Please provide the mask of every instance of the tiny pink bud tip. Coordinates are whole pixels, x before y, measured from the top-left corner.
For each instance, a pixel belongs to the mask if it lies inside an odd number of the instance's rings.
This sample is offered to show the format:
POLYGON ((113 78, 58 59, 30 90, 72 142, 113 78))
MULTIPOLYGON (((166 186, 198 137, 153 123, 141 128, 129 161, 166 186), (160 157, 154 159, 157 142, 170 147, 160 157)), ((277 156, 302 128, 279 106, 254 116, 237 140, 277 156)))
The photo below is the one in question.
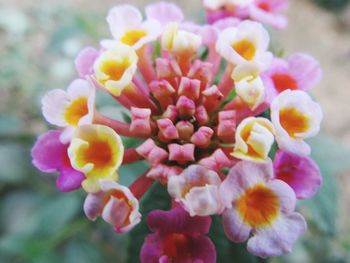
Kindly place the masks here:
POLYGON ((212 80, 213 64, 208 62, 204 62, 199 60, 197 60, 193 62, 188 74, 188 77, 194 79, 198 79, 201 83, 201 90, 203 90, 212 80))
POLYGON ((194 101, 190 99, 185 96, 181 96, 178 100, 176 106, 181 117, 192 117, 195 113, 196 110, 194 101))
POLYGON ((152 139, 148 139, 141 145, 137 148, 136 149, 137 153, 139 154, 149 161, 152 166, 156 166, 157 165, 169 157, 167 151, 157 146, 153 140, 152 139))
POLYGON ((179 175, 183 170, 181 167, 175 166, 169 166, 162 164, 157 165, 157 166, 150 169, 146 176, 149 178, 160 181, 163 184, 167 184, 168 180, 170 177, 179 175))
POLYGON ((211 170, 213 170, 219 173, 220 173, 222 168, 232 166, 232 162, 227 156, 221 149, 217 149, 211 156, 204 158, 199 161, 199 164, 204 166, 211 170))
POLYGON ((182 145, 176 144, 170 144, 168 145, 169 153, 169 160, 172 161, 176 161, 180 164, 183 164, 189 161, 193 161, 195 160, 194 155, 195 145, 193 144, 186 144, 182 145))
POLYGON ((181 76, 182 74, 182 72, 176 60, 167 59, 163 58, 157 58, 155 61, 156 67, 156 71, 158 79, 168 78, 172 78, 177 76, 181 76))
POLYGON ((219 113, 219 122, 217 130, 217 134, 220 139, 224 142, 231 143, 235 141, 236 120, 236 112, 231 110, 232 111, 223 111, 219 113))
POLYGON ((200 81, 196 79, 190 79, 186 77, 182 77, 180 83, 178 91, 178 95, 181 96, 185 96, 193 100, 197 100, 199 98, 200 92, 200 81))
POLYGON ((191 122, 187 121, 181 121, 176 124, 177 131, 178 129, 179 136, 181 140, 189 141, 191 137, 192 136, 194 131, 194 127, 191 122))
POLYGON ((159 119, 158 121, 157 119, 157 124, 160 131, 159 133, 160 133, 162 137, 168 140, 178 139, 179 137, 178 131, 173 123, 170 119, 159 119))
POLYGON ((169 105, 165 111, 164 112, 162 116, 164 118, 170 119, 173 122, 175 122, 177 118, 178 114, 176 106, 172 105, 169 105))
POLYGON ((204 99, 203 103, 205 107, 209 112, 213 111, 218 108, 224 96, 223 95, 219 90, 216 85, 213 85, 202 92, 204 99))
POLYGON ((211 128, 207 127, 200 127, 198 131, 192 135, 194 136, 191 137, 191 142, 196 145, 203 148, 208 147, 211 141, 211 137, 212 137, 214 132, 211 128))
POLYGON ((168 81, 164 80, 155 80, 157 81, 152 81, 149 85, 151 91, 153 95, 159 102, 163 108, 166 108, 169 104, 173 104, 174 100, 172 96, 176 91, 175 90, 168 81))
POLYGON ((197 108, 195 113, 195 117, 197 121, 201 126, 202 124, 202 126, 207 124, 209 120, 209 117, 207 111, 204 106, 200 106, 198 107, 197 108))
POLYGON ((132 119, 130 127, 130 132, 140 135, 150 135, 152 131, 150 122, 151 110, 149 109, 132 107, 131 110, 131 117, 132 119))

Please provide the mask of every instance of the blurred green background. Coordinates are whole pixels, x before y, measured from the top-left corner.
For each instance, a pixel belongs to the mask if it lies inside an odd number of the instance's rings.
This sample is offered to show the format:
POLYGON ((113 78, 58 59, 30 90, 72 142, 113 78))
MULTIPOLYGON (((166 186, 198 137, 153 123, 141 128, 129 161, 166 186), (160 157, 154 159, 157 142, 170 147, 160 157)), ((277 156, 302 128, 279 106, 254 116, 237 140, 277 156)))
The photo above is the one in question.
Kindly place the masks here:
MULTIPOLYGON (((137 262, 139 247, 147 230, 143 222, 129 235, 115 235, 109 226, 100 220, 94 223, 87 220, 81 211, 85 193, 79 191, 66 194, 59 193, 55 186, 55 176, 41 174, 31 165, 30 150, 37 135, 50 128, 44 121, 40 111, 40 98, 50 89, 65 88, 76 75, 73 63, 74 58, 80 49, 87 45, 97 46, 99 39, 110 36, 105 21, 105 16, 109 8, 118 3, 127 2, 141 7, 152 0, 117 1, 107 0, 96 1, 80 0, 76 1, 60 0, 39 1, 31 0, 0 0, 0 262, 70 262, 74 263, 105 262, 137 262)), ((350 102, 349 76, 350 68, 350 9, 345 0, 292 0, 288 13, 290 24, 287 30, 282 32, 272 31, 273 45, 284 48, 287 54, 299 51, 309 52, 321 61, 324 72, 324 80, 312 93, 325 110, 324 133, 311 141, 314 157, 321 167, 324 178, 324 184, 318 195, 312 200, 299 203, 299 210, 308 218, 309 230, 290 255, 269 260, 273 262, 305 263, 310 262, 350 262, 350 176, 350 102), (316 2, 326 8, 322 9, 316 2)), ((245 252, 244 246, 239 246, 226 242, 219 223, 214 225, 210 235, 218 245, 219 262, 260 262, 245 252)), ((144 198, 142 212, 155 208, 168 208, 167 196, 163 189, 156 185, 153 192, 144 198)), ((200 21, 204 18, 200 0, 182 1, 174 1, 182 7, 189 19, 200 21)), ((121 173, 122 183, 129 184, 145 167, 144 163, 124 167, 121 173)), ((118 109, 116 103, 102 95, 98 102, 100 110, 117 114, 118 109)), ((131 148, 136 142, 130 140, 125 143, 131 148)))

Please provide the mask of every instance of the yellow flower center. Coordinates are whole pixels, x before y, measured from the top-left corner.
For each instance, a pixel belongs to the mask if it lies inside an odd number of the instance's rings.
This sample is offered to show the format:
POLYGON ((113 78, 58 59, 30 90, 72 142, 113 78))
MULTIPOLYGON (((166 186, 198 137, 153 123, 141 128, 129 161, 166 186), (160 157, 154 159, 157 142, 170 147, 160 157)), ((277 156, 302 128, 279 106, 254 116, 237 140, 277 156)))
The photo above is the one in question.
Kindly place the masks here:
POLYGON ((232 47, 237 53, 245 59, 249 61, 253 59, 256 53, 256 48, 254 44, 250 41, 246 39, 243 39, 233 44, 232 47))
POLYGON ((143 30, 130 30, 126 32, 120 40, 123 43, 127 45, 132 46, 138 42, 139 40, 147 35, 147 32, 143 30))
POLYGON ((239 198, 236 204, 236 207, 240 215, 244 222, 255 228, 267 226, 271 224, 277 217, 279 213, 279 200, 277 196, 270 189, 263 185, 260 184, 246 190, 243 196, 239 198))
POLYGON ((88 98, 83 96, 74 100, 67 108, 64 113, 64 118, 65 120, 68 124, 73 126, 77 126, 81 118, 88 114, 88 98))
POLYGON ((286 108, 281 110, 279 114, 280 119, 280 123, 281 125, 292 138, 298 138, 297 134, 304 133, 309 129, 310 124, 310 120, 308 116, 294 108, 289 107, 291 108, 286 108))
POLYGON ((129 62, 127 59, 119 60, 115 60, 109 59, 111 60, 106 60, 101 66, 101 70, 104 74, 108 76, 108 80, 107 78, 105 81, 109 80, 118 81, 121 79, 124 74, 126 70, 130 65, 129 66, 129 62))

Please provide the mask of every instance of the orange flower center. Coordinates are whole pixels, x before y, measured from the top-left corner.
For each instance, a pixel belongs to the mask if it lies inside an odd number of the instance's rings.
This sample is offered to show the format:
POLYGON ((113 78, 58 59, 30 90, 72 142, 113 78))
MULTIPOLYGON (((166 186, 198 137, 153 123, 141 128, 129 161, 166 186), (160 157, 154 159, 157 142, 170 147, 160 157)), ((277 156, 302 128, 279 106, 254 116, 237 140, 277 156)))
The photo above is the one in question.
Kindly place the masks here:
POLYGON ((92 163, 94 164, 96 168, 102 168, 106 166, 112 160, 112 156, 110 147, 108 143, 109 142, 99 141, 93 141, 89 143, 89 146, 84 153, 84 158, 87 164, 88 163, 92 163))
POLYGON ((246 190, 245 194, 237 201, 236 206, 240 215, 244 221, 248 224, 253 227, 263 227, 271 224, 275 218, 279 215, 279 199, 270 189, 263 185, 257 185, 246 190))
POLYGON ((251 41, 244 39, 240 41, 233 44, 232 46, 235 51, 241 56, 245 59, 249 61, 253 59, 256 53, 256 49, 255 45, 251 41))
POLYGON ((308 116, 294 108, 286 108, 281 110, 279 114, 281 127, 282 126, 284 128, 291 138, 298 138, 297 134, 304 133, 309 129, 310 121, 308 116))
POLYGON ((121 42, 127 45, 132 46, 138 42, 139 40, 147 35, 147 34, 148 33, 143 30, 130 30, 126 32, 120 40, 121 40, 121 42))
POLYGON ((81 97, 79 98, 74 100, 68 107, 65 111, 64 114, 64 118, 66 122, 70 125, 75 126, 77 126, 80 119, 84 116, 88 114, 88 101, 87 97, 81 97))
POLYGON ((270 11, 270 7, 268 3, 266 2, 261 2, 263 3, 259 3, 258 6, 259 8, 267 12, 270 11))
POLYGON ((117 81, 121 79, 124 74, 126 70, 129 66, 129 64, 127 60, 121 60, 123 61, 117 60, 109 60, 104 63, 101 68, 101 71, 108 76, 108 79, 111 80, 117 81))
POLYGON ((164 251, 163 249, 164 254, 168 256, 170 258, 172 258, 174 263, 180 262, 184 262, 180 260, 187 258, 186 257, 190 254, 190 242, 189 238, 185 234, 177 233, 172 233, 165 237, 164 244, 164 251))
POLYGON ((289 75, 287 74, 274 74, 272 77, 273 82, 277 91, 280 93, 288 89, 293 90, 294 90, 298 89, 298 86, 296 80, 289 75))

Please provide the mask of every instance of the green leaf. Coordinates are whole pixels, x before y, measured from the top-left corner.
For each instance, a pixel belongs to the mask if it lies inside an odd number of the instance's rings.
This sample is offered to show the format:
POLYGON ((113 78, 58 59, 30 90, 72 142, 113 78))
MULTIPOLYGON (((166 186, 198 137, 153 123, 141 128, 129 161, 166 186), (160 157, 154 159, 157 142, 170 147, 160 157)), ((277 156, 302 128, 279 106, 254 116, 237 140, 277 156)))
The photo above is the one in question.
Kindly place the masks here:
POLYGON ((142 245, 144 241, 145 236, 150 233, 146 221, 147 215, 153 210, 157 209, 164 210, 169 210, 171 207, 171 200, 167 191, 166 187, 156 182, 149 190, 144 197, 141 202, 141 213, 143 216, 142 221, 131 231, 130 236, 131 241, 128 247, 128 260, 127 262, 131 263, 135 263, 140 262, 139 257, 142 245))
POLYGON ((225 262, 246 263, 250 263, 267 262, 267 261, 254 256, 248 252, 246 248, 246 244, 237 244, 233 243, 226 238, 223 228, 221 218, 220 216, 212 216, 212 222, 210 230, 209 235, 211 239, 215 245, 217 253, 217 262, 225 262))
POLYGON ((68 243, 65 247, 64 254, 64 262, 69 263, 94 263, 105 262, 105 261, 101 252, 97 247, 97 246, 87 240, 84 240, 80 239, 78 240, 73 240, 68 243))

